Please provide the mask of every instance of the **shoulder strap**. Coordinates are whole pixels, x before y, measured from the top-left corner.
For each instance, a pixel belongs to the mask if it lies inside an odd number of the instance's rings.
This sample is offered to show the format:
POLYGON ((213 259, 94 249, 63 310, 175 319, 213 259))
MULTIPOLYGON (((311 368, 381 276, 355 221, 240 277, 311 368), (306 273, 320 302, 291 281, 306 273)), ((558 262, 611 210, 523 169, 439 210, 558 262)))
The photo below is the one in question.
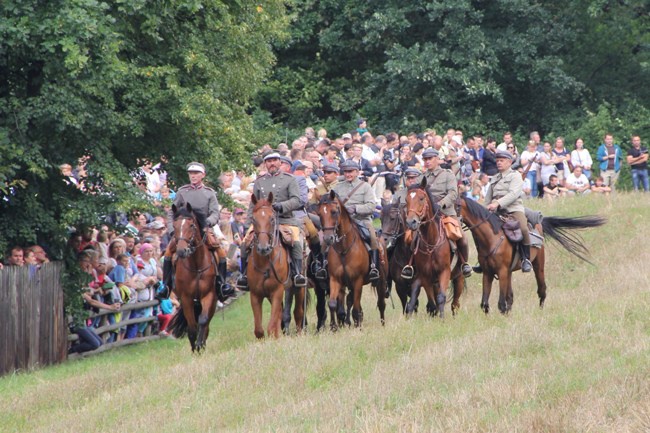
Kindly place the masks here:
POLYGON ((342 205, 346 205, 345 204, 351 197, 364 183, 363 181, 360 181, 358 185, 351 190, 350 192, 341 202, 342 205))

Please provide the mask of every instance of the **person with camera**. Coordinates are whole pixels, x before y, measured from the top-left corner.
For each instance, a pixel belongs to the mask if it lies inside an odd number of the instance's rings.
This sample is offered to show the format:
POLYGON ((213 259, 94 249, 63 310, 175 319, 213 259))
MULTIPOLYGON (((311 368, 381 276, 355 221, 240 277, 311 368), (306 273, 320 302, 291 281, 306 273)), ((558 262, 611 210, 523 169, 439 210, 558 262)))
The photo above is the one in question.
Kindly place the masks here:
POLYGON ((643 186, 645 192, 649 192, 649 183, 647 162, 648 160, 648 149, 641 145, 641 140, 639 135, 635 135, 631 136, 632 146, 627 152, 627 163, 631 166, 632 178, 635 192, 639 190, 639 185, 643 186))

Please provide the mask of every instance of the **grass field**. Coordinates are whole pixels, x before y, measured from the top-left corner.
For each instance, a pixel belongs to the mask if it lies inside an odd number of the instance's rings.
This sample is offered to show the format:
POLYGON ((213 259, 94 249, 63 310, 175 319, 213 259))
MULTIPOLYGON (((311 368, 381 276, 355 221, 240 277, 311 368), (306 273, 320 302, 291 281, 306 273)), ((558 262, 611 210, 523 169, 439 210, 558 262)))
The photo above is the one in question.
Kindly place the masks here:
MULTIPOLYGON (((372 292, 365 291, 365 321, 363 329, 345 329, 335 334, 306 335, 254 342, 252 314, 247 297, 243 297, 224 314, 213 319, 207 351, 201 356, 191 355, 187 341, 163 340, 130 347, 30 373, 0 378, 0 432, 220 432, 227 431, 324 432, 649 432, 650 424, 650 195, 619 194, 613 197, 585 197, 552 204, 534 203, 546 215, 602 214, 610 218, 607 226, 583 233, 595 266, 579 261, 552 244, 547 244, 547 270, 548 296, 544 310, 539 310, 533 275, 516 274, 513 312, 506 317, 496 313, 498 290, 492 290, 492 313, 487 316, 480 311, 480 277, 470 277, 458 316, 432 320, 423 314, 407 320, 389 304, 386 327, 380 326, 372 292)), ((316 318, 312 307, 309 314, 312 329, 316 318)))

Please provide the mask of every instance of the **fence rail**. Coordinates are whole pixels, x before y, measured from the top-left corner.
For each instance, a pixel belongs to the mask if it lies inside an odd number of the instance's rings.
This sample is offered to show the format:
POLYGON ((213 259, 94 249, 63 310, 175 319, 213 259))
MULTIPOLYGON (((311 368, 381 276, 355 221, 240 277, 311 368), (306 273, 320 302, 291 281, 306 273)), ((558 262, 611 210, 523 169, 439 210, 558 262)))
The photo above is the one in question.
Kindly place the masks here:
POLYGON ((0 376, 18 370, 29 370, 39 366, 57 363, 65 360, 67 353, 67 329, 63 305, 63 292, 60 279, 62 268, 62 262, 46 263, 39 269, 31 267, 6 267, 0 271, 0 376))

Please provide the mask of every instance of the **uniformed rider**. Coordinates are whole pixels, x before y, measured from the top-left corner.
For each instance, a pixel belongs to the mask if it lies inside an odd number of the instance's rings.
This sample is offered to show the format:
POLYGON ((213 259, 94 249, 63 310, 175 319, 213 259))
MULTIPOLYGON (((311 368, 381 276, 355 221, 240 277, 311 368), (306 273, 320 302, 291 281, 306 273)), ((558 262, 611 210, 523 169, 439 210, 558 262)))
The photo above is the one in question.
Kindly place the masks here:
MULTIPOLYGON (((436 149, 429 147, 422 154, 425 169, 424 176, 427 180, 427 188, 445 216, 451 216, 458 219, 456 212, 456 201, 458 197, 458 189, 456 177, 450 170, 441 168, 440 165, 439 153, 436 149)), ((463 237, 456 242, 460 260, 462 260, 462 272, 465 277, 471 276, 472 272, 472 268, 467 262, 469 250, 467 236, 463 230, 463 237)))
POLYGON ((354 161, 349 159, 341 164, 341 170, 344 176, 344 181, 338 183, 332 188, 338 195, 340 200, 345 201, 344 206, 352 218, 358 223, 366 226, 370 234, 370 256, 371 262, 369 274, 369 280, 374 282, 380 278, 378 267, 379 258, 378 243, 375 231, 372 222, 372 217, 376 204, 376 198, 372 187, 366 182, 359 179, 359 174, 360 166, 354 161))
POLYGON ((523 256, 521 267, 522 272, 529 272, 533 269, 530 260, 530 248, 531 242, 522 197, 523 180, 521 174, 517 171, 511 169, 512 162, 512 155, 506 151, 498 151, 496 155, 496 160, 498 172, 490 181, 485 198, 485 202, 489 211, 496 212, 505 213, 513 217, 519 222, 523 237, 522 244, 522 250, 523 256))
MULTIPOLYGON (((332 188, 337 184, 340 171, 338 165, 329 163, 325 163, 322 167, 323 175, 319 177, 316 187, 317 194, 313 194, 309 204, 318 204, 320 195, 321 196, 327 195, 332 188)), ((328 279, 327 268, 323 264, 324 260, 319 242, 318 247, 318 254, 314 253, 314 267, 313 269, 315 278, 323 281, 328 279)), ((315 218, 318 218, 316 214, 315 218)))
MULTIPOLYGON (((215 191, 203 183, 206 173, 205 166, 198 162, 191 162, 187 167, 190 183, 179 188, 173 204, 178 208, 185 207, 186 204, 190 204, 196 216, 207 247, 213 252, 218 268, 217 289, 221 299, 225 299, 235 293, 233 288, 225 281, 227 268, 226 255, 214 231, 214 227, 218 226, 220 209, 215 191)), ((176 240, 174 236, 170 236, 170 241, 164 254, 163 269, 163 282, 167 288, 172 289, 173 275, 172 257, 176 252, 176 240)), ((173 211, 169 210, 168 215, 168 232, 173 234, 173 211)))
MULTIPOLYGON (((306 287, 306 279, 303 273, 303 251, 301 235, 302 222, 294 217, 294 211, 304 208, 305 203, 301 198, 298 184, 293 175, 283 172, 280 168, 281 162, 279 153, 273 152, 263 157, 267 173, 255 180, 252 193, 259 198, 267 198, 272 191, 273 199, 272 207, 279 214, 278 221, 280 225, 291 226, 293 236, 291 251, 291 257, 294 267, 294 285, 298 287, 306 287)), ((246 272, 248 257, 248 244, 241 249, 241 276, 237 281, 237 287, 241 290, 249 290, 246 272)), ((251 226, 253 206, 252 202, 248 210, 247 226, 251 226)))

